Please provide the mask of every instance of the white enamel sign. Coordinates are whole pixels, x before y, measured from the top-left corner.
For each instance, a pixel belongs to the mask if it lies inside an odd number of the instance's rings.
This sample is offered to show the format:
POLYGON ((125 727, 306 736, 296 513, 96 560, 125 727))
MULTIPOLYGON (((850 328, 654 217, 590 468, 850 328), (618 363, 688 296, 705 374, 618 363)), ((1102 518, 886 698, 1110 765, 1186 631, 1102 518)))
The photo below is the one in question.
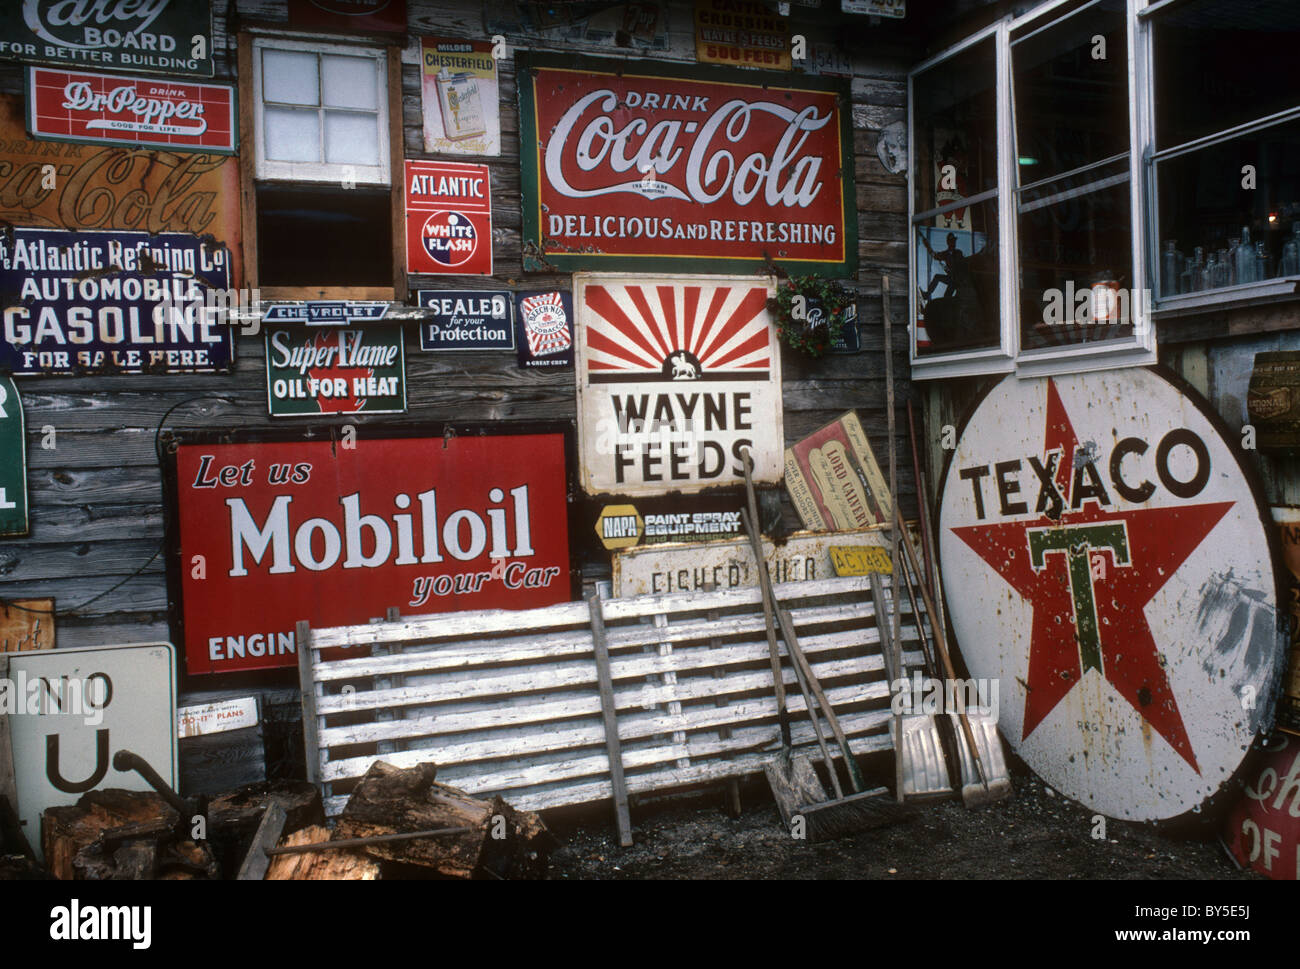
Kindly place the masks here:
POLYGON ((1223 438, 1201 404, 1149 369, 1131 369, 1050 379, 1004 379, 986 395, 965 425, 944 477, 938 532, 944 585, 958 644, 973 677, 1000 679, 1000 727, 1011 746, 1049 785, 1101 814, 1133 820, 1169 819, 1201 808, 1236 772, 1257 732, 1271 713, 1286 644, 1279 628, 1270 532, 1235 451, 1239 442, 1223 438))

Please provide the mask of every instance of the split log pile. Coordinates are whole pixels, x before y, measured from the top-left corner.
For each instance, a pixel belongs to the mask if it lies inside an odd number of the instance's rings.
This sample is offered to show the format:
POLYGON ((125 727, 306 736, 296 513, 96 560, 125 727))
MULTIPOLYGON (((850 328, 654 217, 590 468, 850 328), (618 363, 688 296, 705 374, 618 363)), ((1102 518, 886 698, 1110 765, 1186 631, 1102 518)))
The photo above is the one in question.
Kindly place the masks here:
MULTIPOLYGON (((358 851, 343 848, 321 851, 279 855, 271 860, 265 880, 375 880, 379 878, 380 864, 358 851)), ((313 825, 289 835, 280 841, 280 847, 289 847, 330 841, 330 833, 324 826, 313 825)))

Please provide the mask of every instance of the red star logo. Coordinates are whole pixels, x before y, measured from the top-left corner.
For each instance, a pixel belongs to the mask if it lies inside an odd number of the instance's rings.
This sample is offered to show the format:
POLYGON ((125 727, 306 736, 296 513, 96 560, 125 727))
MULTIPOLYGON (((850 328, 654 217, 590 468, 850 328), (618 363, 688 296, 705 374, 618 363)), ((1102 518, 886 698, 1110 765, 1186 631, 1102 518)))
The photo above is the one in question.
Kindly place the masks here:
POLYGON ((1029 669, 1022 738, 1027 738, 1077 683, 1087 668, 1096 669, 1199 775, 1199 767, 1143 609, 1235 503, 1230 501, 1128 511, 1108 511, 1110 496, 1090 461, 1074 468, 1078 440, 1055 385, 1049 380, 1043 469, 1055 483, 1062 503, 1059 509, 1043 483, 1034 519, 954 528, 953 532, 986 562, 1033 607, 1029 669), (1060 510, 1057 519, 1047 513, 1060 510))

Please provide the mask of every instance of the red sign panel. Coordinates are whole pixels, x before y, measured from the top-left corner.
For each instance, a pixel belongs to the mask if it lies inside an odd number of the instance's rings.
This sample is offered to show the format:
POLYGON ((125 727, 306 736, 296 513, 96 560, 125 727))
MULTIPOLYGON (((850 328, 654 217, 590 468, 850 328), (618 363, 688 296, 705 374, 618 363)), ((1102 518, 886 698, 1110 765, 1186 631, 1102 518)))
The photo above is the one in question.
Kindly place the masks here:
POLYGON ((451 162, 405 160, 406 237, 408 272, 416 273, 463 275, 493 274, 490 178, 488 166, 451 162))
POLYGON ((852 203, 852 158, 845 153, 845 121, 838 83, 816 78, 766 85, 748 82, 748 73, 661 66, 632 71, 623 63, 553 59, 525 56, 520 77, 524 236, 554 268, 694 269, 727 273, 771 260, 806 264, 809 269, 834 274, 856 266, 856 214, 852 203))
POLYGON ((234 154, 237 148, 237 112, 233 89, 230 85, 98 73, 32 66, 28 74, 27 125, 33 137, 65 141, 155 147, 234 154))
POLYGON ((221 444, 182 443, 177 452, 175 481, 179 582, 188 672, 208 673, 291 666, 296 662, 295 624, 303 619, 318 627, 362 623, 394 606, 409 615, 490 608, 528 609, 570 600, 565 444, 563 433, 357 440, 352 449, 330 441, 260 442, 221 444))
POLYGON ((405 33, 407 24, 406 0, 288 0, 289 25, 352 33, 405 33))
POLYGON ((1257 773, 1245 782, 1241 798, 1229 813, 1224 827, 1223 841, 1239 864, 1274 879, 1283 880, 1300 880, 1300 740, 1277 733, 1271 751, 1257 764, 1257 773))

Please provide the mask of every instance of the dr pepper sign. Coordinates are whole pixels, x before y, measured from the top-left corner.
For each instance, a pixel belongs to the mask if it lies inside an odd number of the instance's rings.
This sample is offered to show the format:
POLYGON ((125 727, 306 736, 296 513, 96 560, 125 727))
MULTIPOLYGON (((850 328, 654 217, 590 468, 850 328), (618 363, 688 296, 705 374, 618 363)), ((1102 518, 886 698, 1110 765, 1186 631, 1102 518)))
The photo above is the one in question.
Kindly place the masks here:
POLYGON ((405 206, 407 259, 409 273, 464 275, 493 274, 493 252, 490 175, 486 165, 420 160, 405 160, 405 206))
POLYGON ((211 673, 295 665, 295 626, 300 619, 321 626, 364 623, 396 606, 404 615, 491 608, 526 609, 570 600, 565 439, 561 432, 516 435, 388 438, 343 442, 294 440, 212 444, 182 437, 175 455, 176 561, 188 672, 211 673))
POLYGON ((716 272, 756 271, 770 260, 801 271, 842 277, 856 271, 856 212, 847 89, 843 81, 820 77, 759 78, 740 70, 619 62, 554 55, 518 55, 524 247, 541 257, 525 263, 525 269, 599 269, 716 272))

